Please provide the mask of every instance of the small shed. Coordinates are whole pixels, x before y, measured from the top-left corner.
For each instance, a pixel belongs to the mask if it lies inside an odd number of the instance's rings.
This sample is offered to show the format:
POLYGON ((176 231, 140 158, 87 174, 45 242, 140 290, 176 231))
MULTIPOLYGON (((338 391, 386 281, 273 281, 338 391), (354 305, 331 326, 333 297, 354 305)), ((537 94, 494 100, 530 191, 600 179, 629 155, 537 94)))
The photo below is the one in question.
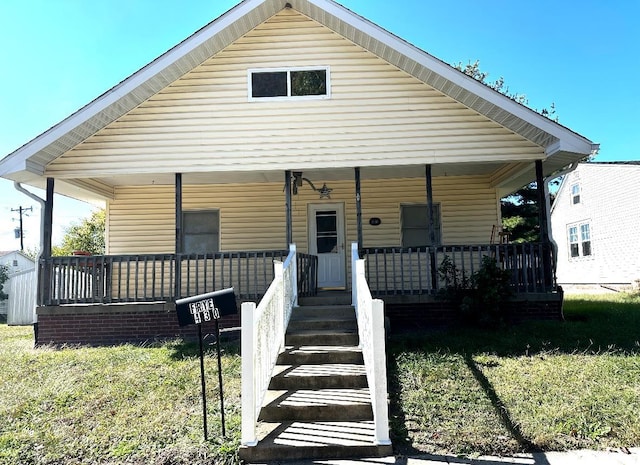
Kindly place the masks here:
POLYGON ((5 265, 8 269, 9 279, 4 284, 3 288, 5 293, 8 294, 8 298, 0 303, 0 319, 5 320, 11 325, 31 325, 35 320, 35 291, 37 287, 36 272, 35 262, 31 257, 20 251, 10 251, 8 252, 0 252, 0 265, 5 265))

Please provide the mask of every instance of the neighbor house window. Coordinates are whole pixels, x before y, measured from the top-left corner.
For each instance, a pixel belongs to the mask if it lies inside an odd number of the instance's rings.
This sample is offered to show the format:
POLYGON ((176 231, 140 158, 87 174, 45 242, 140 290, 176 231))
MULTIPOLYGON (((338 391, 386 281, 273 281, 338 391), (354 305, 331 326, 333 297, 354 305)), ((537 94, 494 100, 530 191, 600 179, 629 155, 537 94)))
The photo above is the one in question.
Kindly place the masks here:
POLYGON ((183 253, 196 254, 214 253, 219 251, 220 232, 220 224, 219 211, 214 210, 208 211, 191 211, 183 212, 183 253))
POLYGON ((433 209, 435 240, 435 244, 430 243, 429 230, 427 214, 427 205, 423 204, 412 204, 410 205, 401 205, 401 241, 403 247, 411 247, 441 245, 441 225, 440 204, 434 204, 433 209))
POLYGON ((591 248, 590 225, 589 223, 582 223, 569 226, 568 230, 569 246, 570 257, 574 258, 582 256, 590 256, 592 253, 591 248))
POLYGON ((580 186, 581 185, 576 183, 571 186, 571 198, 572 204, 576 204, 580 203, 581 199, 580 197, 581 191, 580 186))
POLYGON ((294 99, 298 98, 311 99, 321 99, 330 97, 329 67, 318 67, 312 68, 270 69, 259 69, 249 70, 249 100, 277 99, 294 99))

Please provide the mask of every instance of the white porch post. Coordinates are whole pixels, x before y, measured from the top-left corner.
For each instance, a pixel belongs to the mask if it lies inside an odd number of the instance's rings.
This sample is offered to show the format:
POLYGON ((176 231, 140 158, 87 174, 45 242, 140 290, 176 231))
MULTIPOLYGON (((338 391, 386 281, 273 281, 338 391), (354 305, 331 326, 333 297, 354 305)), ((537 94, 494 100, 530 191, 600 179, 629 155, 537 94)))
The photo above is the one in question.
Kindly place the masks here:
POLYGON ((253 446, 257 445, 256 430, 256 414, 255 397, 256 397, 254 381, 255 372, 254 367, 255 334, 254 319, 256 308, 256 304, 252 302, 244 302, 241 307, 241 443, 246 446, 253 446))
MULTIPOLYGON (((379 341, 372 345, 374 354, 373 361, 374 365, 373 370, 376 382, 374 400, 375 404, 373 410, 374 414, 375 434, 375 441, 377 445, 390 445, 388 413, 386 363, 384 321, 384 301, 375 298, 372 302, 372 311, 373 341, 379 341)), ((364 264, 362 260, 362 268, 360 272, 364 275, 364 264)))
POLYGON ((293 307, 298 307, 298 275, 297 252, 297 248, 295 244, 290 244, 289 247, 290 253, 294 253, 294 258, 291 264, 292 284, 292 290, 294 298, 293 303, 293 307))

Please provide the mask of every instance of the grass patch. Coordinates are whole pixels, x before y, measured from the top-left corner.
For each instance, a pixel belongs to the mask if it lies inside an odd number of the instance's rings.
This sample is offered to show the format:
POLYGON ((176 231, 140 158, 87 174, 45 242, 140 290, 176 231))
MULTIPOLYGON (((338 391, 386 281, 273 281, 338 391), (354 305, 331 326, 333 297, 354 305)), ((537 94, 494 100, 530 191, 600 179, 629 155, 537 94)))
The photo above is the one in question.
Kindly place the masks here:
POLYGON ((205 358, 208 396, 209 442, 203 441, 199 365, 196 346, 178 341, 147 347, 130 345, 96 348, 33 348, 32 328, 0 326, 0 366, 2 370, 0 381, 0 464, 185 464, 236 463, 240 434, 240 360, 237 344, 223 344, 223 369, 227 439, 221 439, 215 348, 210 346, 205 358))
POLYGON ((493 454, 511 454, 524 451, 619 447, 640 445, 640 359, 640 297, 627 295, 603 296, 567 296, 565 307, 566 322, 528 322, 517 326, 483 330, 465 328, 394 338, 389 345, 390 378, 392 385, 392 435, 397 448, 404 453, 493 454))
MULTIPOLYGON (((462 455, 487 454, 511 454, 522 451, 640 446, 640 296, 567 297, 564 322, 532 322, 493 330, 459 329, 392 338, 388 345, 392 438, 397 451, 408 455, 423 452, 462 455)), ((32 328, 0 326, 0 464, 70 465, 87 464, 151 464, 160 465, 237 463, 240 438, 240 360, 237 343, 223 344, 223 369, 227 439, 221 439, 215 349, 209 346, 206 357, 210 441, 203 442, 197 346, 177 341, 145 347, 130 345, 96 348, 33 348, 32 328)))

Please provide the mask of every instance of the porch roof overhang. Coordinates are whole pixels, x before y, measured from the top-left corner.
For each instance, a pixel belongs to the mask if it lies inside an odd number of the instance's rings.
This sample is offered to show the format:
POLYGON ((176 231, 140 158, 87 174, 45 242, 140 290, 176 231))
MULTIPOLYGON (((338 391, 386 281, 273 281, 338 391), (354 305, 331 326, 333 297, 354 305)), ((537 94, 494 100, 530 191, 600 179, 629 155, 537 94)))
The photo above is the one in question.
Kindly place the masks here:
MULTIPOLYGON (((4 158, 0 163, 0 177, 39 187, 44 184, 48 164, 55 160, 140 104, 283 9, 286 3, 282 0, 245 0, 70 116, 4 158)), ((544 172, 548 175, 571 163, 594 153, 599 147, 586 138, 490 88, 331 0, 289 0, 291 7, 466 106, 545 149, 544 172)), ((111 198, 115 184, 106 173, 104 177, 83 180, 68 178, 56 184, 56 191, 85 200, 111 198)), ((522 165, 517 164, 497 170, 494 175, 496 187, 505 192, 512 191, 534 179, 532 163, 522 165)), ((472 169, 473 162, 465 170, 472 169)))

